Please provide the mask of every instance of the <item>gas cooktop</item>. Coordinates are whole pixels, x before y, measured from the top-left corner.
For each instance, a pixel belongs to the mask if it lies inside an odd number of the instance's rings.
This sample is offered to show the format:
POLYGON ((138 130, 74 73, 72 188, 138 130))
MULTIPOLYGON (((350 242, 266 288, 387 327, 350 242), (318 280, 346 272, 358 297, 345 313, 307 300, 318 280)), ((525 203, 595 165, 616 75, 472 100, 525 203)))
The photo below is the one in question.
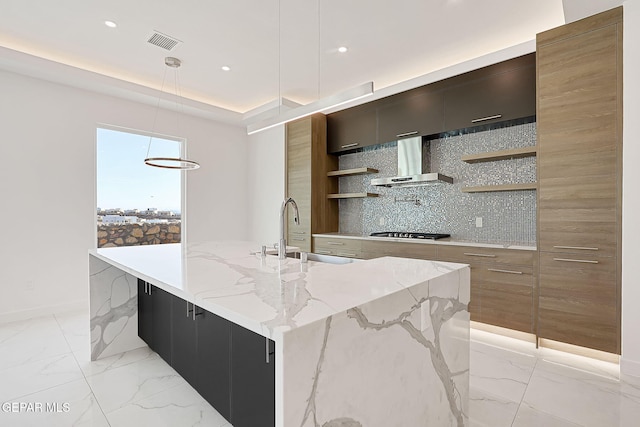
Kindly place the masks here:
POLYGON ((403 232, 374 232, 369 236, 376 237, 385 237, 402 238, 425 239, 429 239, 433 240, 450 237, 450 234, 432 233, 403 232))

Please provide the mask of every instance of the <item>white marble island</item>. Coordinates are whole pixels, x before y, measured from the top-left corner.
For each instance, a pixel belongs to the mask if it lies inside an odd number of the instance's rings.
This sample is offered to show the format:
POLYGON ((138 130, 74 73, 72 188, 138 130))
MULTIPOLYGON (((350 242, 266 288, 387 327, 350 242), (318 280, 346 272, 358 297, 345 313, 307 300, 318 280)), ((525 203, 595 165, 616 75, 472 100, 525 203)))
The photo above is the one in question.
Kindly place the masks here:
POLYGON ((306 265, 295 259, 279 260, 274 256, 249 255, 259 246, 246 242, 202 242, 185 245, 166 245, 100 249, 90 253, 90 285, 92 358, 97 359, 145 345, 138 337, 137 277, 197 306, 274 341, 275 345, 275 415, 277 426, 295 427, 458 426, 467 424, 469 349, 469 270, 466 265, 389 257, 338 265, 308 261, 306 265))

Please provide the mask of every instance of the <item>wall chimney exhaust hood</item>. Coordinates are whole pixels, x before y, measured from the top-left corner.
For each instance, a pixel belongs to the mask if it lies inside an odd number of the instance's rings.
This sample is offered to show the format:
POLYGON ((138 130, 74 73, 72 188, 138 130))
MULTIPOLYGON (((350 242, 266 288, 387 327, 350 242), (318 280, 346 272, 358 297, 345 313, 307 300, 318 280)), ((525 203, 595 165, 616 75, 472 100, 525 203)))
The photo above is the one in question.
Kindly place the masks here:
POLYGON ((402 139, 397 141, 398 159, 398 176, 392 177, 371 179, 371 185, 388 187, 397 186, 418 186, 442 182, 452 184, 454 179, 436 172, 426 173, 422 173, 422 137, 415 137, 413 138, 402 139))

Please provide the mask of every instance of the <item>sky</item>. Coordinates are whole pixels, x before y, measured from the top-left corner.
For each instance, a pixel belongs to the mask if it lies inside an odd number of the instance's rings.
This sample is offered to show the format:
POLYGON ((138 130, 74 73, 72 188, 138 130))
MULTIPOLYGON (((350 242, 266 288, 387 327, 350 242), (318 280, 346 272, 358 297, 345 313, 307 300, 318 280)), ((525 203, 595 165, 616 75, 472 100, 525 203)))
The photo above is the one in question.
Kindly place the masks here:
MULTIPOLYGON (((181 202, 181 178, 180 171, 153 167, 144 164, 144 160, 147 156, 150 140, 149 136, 135 134, 108 129, 97 128, 97 207, 104 209, 115 208, 144 210, 151 208, 180 212, 181 202)), ((149 157, 180 157, 180 141, 161 139, 153 137, 149 157)))

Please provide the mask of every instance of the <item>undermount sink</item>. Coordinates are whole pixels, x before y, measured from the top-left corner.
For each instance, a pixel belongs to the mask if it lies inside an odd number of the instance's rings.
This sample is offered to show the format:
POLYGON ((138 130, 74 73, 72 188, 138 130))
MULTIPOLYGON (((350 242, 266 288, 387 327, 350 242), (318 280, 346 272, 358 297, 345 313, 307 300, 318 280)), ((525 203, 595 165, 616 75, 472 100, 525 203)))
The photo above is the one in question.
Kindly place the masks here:
MULTIPOLYGON (((346 264, 353 263, 355 259, 343 257, 330 255, 325 255, 313 253, 307 253, 307 261, 313 261, 334 264, 346 264)), ((295 252, 291 253, 288 253, 286 257, 300 259, 300 252, 295 252)))

